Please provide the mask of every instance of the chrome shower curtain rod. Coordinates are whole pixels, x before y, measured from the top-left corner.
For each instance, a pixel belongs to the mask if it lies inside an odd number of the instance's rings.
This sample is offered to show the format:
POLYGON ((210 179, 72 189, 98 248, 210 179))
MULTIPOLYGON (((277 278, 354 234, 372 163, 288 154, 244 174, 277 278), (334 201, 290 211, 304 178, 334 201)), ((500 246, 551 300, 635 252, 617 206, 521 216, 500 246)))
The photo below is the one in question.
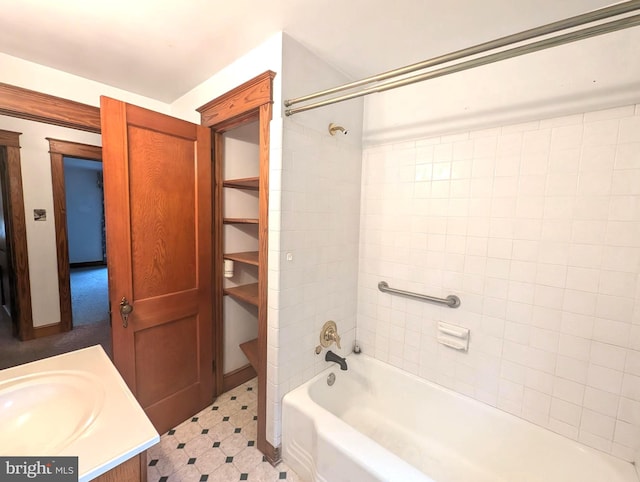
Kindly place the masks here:
MULTIPOLYGON (((285 107, 315 99, 376 82, 389 79, 424 69, 523 41, 627 13, 640 9, 640 0, 630 0, 621 3, 507 36, 397 69, 329 89, 292 99, 284 100, 285 107)), ((640 15, 635 15, 560 35, 481 57, 399 80, 380 84, 350 93, 303 106, 285 109, 285 115, 289 116, 309 110, 378 92, 381 92, 479 66, 591 37, 635 26, 640 25, 640 15)))

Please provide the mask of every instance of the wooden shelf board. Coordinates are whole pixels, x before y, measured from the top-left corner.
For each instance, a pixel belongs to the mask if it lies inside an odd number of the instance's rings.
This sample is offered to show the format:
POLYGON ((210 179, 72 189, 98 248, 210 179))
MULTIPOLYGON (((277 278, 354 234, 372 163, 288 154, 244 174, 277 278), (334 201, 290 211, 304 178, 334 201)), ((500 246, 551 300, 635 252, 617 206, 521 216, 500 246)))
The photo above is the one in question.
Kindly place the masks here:
POLYGON ((258 344, 258 340, 257 338, 241 344, 240 343, 240 348, 243 352, 253 367, 257 372, 259 363, 258 344))
POLYGON ((259 262, 258 260, 259 255, 259 251, 253 251, 249 252, 244 252, 232 253, 224 254, 224 259, 228 259, 242 263, 258 266, 259 262))
POLYGON ((224 224, 258 224, 258 219, 254 218, 224 218, 223 221, 224 224))
POLYGON ((223 289, 223 294, 228 295, 234 298, 251 304, 258 307, 258 283, 253 283, 251 284, 228 288, 223 289))
POLYGON ((227 180, 223 181, 223 186, 233 188, 251 190, 259 190, 259 177, 250 177, 252 178, 235 179, 227 180))

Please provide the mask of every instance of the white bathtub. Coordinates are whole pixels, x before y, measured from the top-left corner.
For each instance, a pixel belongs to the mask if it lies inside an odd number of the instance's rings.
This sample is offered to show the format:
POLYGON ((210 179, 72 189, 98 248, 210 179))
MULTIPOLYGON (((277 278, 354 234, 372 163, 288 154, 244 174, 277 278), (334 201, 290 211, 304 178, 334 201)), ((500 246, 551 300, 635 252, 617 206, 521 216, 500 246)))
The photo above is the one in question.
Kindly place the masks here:
POLYGON ((336 364, 286 395, 283 401, 283 459, 304 481, 351 482, 381 481, 494 482, 639 482, 633 465, 588 447, 482 403, 416 377, 362 354, 347 357, 348 371, 341 371, 336 364), (334 386, 328 386, 327 377, 332 372, 336 377, 334 386))

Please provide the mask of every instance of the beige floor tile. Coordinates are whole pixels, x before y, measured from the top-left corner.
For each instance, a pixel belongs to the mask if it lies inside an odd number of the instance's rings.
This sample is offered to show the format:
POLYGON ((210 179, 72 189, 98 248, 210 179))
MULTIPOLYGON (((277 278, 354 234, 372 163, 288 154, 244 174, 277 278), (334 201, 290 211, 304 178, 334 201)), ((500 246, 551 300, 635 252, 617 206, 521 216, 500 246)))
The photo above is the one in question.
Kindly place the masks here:
POLYGON ((235 433, 221 441, 220 448, 227 456, 233 456, 246 448, 247 448, 247 440, 241 433, 235 433))
POLYGON ((261 462, 255 467, 251 471, 249 480, 261 482, 274 482, 280 480, 280 471, 272 466, 267 462, 261 462))
POLYGON ((187 454, 191 457, 198 457, 209 450, 213 448, 213 440, 207 435, 201 435, 194 438, 186 443, 184 449, 187 454))
POLYGON ((183 467, 174 473, 169 476, 168 482, 200 482, 202 475, 195 465, 188 465, 183 467))
POLYGON ((235 428, 229 422, 225 421, 217 424, 209 429, 208 436, 214 441, 222 441, 227 437, 233 434, 235 428))
POLYGON ((186 465, 189 458, 188 454, 182 450, 176 450, 169 453, 158 459, 155 467, 161 476, 167 476, 175 472, 176 468, 186 465))
POLYGON ((147 476, 148 482, 155 482, 159 480, 161 476, 160 472, 158 470, 155 466, 148 466, 147 469, 147 476))
POLYGON ((255 420, 251 420, 246 424, 242 427, 242 432, 241 432, 245 437, 247 440, 251 440, 255 441, 257 438, 257 423, 255 420))
POLYGON ((209 410, 200 413, 198 417, 198 422, 202 428, 206 429, 210 429, 215 425, 223 421, 223 417, 222 413, 218 410, 211 410, 209 407, 209 410))
POLYGON ((238 469, 242 473, 250 473, 258 464, 262 463, 263 459, 262 453, 258 451, 255 447, 248 447, 243 450, 234 456, 233 463, 238 469))
POLYGON ((229 415, 238 411, 242 409, 242 407, 246 405, 240 402, 236 399, 232 399, 224 403, 224 405, 221 405, 221 408, 224 407, 225 415, 229 415))
POLYGON ((150 460, 153 458, 158 458, 164 454, 175 450, 179 442, 175 438, 174 436, 165 434, 161 438, 159 443, 149 448, 147 452, 148 460, 150 460))
POLYGON ((223 482, 240 481, 240 473, 235 466, 231 463, 225 463, 220 467, 210 474, 207 482, 223 482))
POLYGON ((288 482, 302 482, 302 481, 296 473, 288 466, 283 462, 279 463, 276 468, 280 473, 285 472, 286 472, 286 479, 284 479, 288 482))
POLYGON ((235 427, 243 427, 248 423, 253 420, 254 414, 248 410, 244 410, 240 410, 233 413, 229 416, 229 422, 235 427))
POLYGON ((202 474, 211 474, 222 465, 225 464, 226 456, 220 449, 216 448, 212 448, 211 450, 204 453, 198 457, 196 459, 195 465, 202 474))
POLYGON ((201 434, 202 428, 199 423, 193 421, 190 419, 180 424, 177 428, 176 426, 174 436, 180 443, 185 443, 197 436, 201 434))

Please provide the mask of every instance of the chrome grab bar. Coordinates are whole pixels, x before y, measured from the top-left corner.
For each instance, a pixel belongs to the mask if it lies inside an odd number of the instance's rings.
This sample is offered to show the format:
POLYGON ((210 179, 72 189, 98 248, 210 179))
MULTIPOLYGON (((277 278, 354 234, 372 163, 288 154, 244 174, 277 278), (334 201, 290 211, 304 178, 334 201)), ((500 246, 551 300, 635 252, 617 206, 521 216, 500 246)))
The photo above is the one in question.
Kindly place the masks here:
POLYGON ((461 303, 459 297, 455 295, 450 295, 445 298, 440 298, 411 292, 392 288, 391 289, 386 281, 380 281, 378 284, 378 289, 382 292, 386 292, 396 294, 413 298, 434 303, 447 305, 451 308, 455 308, 459 307, 461 303))

